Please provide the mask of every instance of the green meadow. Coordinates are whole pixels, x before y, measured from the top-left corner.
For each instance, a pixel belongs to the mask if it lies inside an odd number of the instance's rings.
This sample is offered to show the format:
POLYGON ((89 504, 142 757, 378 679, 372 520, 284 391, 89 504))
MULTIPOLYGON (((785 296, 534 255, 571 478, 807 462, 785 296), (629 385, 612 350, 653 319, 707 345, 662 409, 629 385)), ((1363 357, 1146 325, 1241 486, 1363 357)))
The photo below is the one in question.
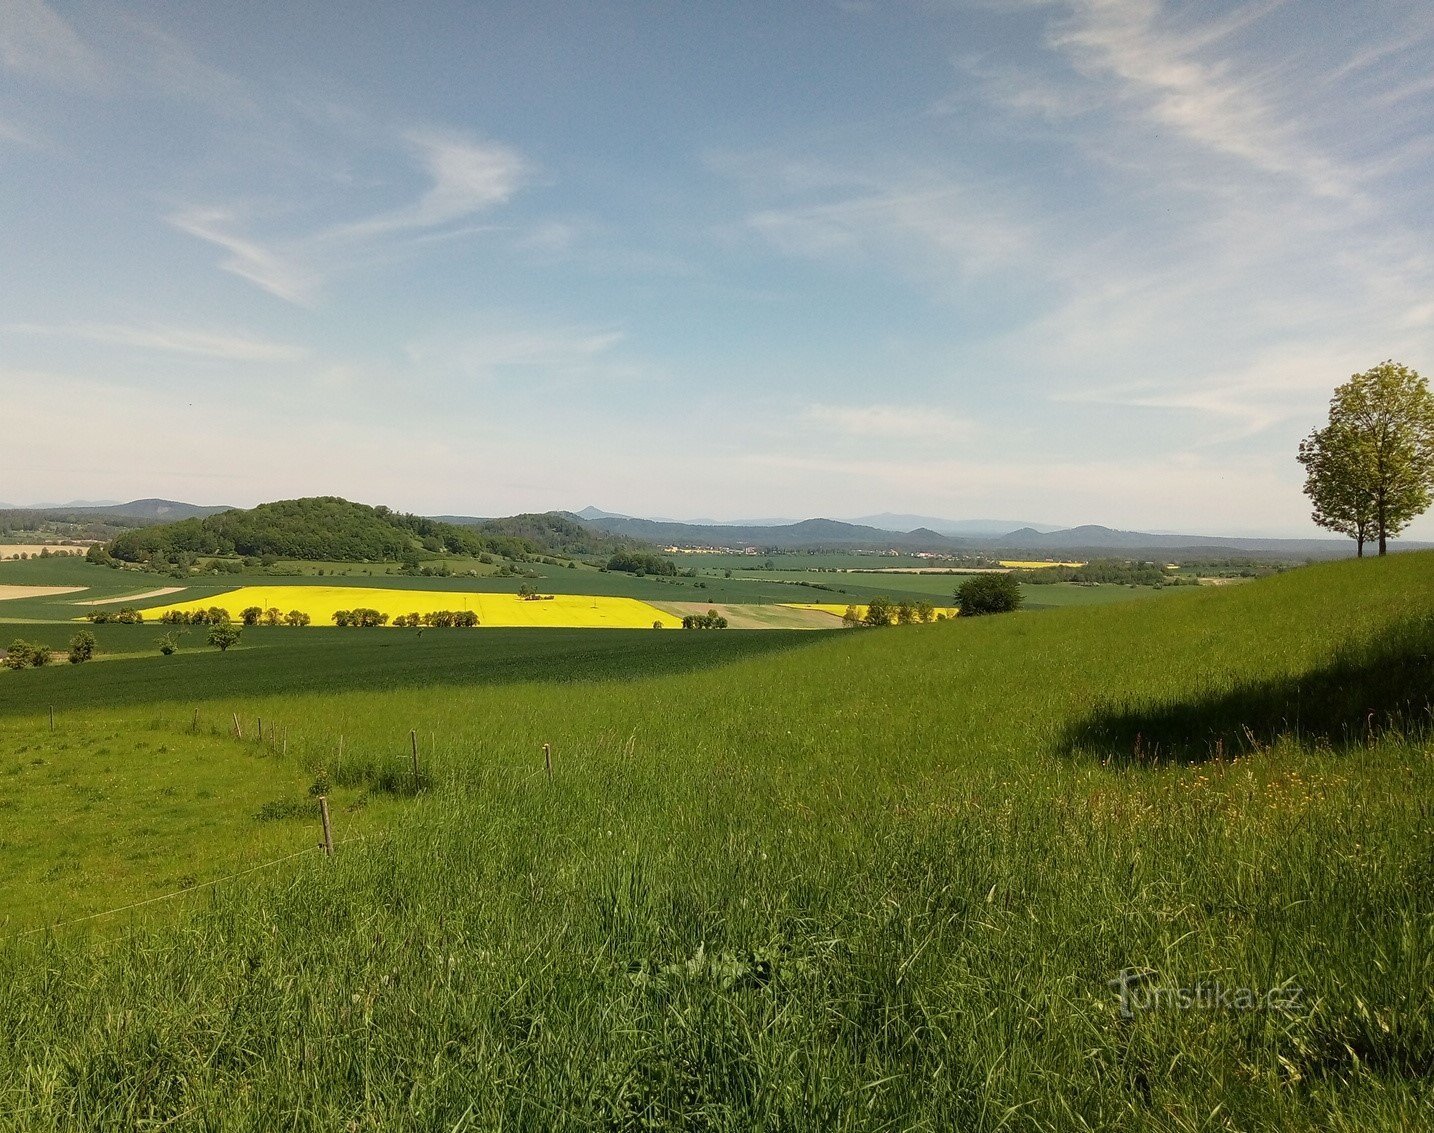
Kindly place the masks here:
MULTIPOLYGON (((1306 567, 1239 587, 1180 589, 1149 601, 830 634, 530 631, 442 634, 247 631, 241 648, 0 673, 0 868, 9 920, 0 949, 0 1125, 8 1128, 707 1130, 1401 1130, 1427 1127, 1434 1102, 1434 554, 1306 567), (330 792, 339 849, 331 859, 316 850, 315 792, 330 792), (179 896, 39 932, 25 931, 171 892, 179 896)), ((101 641, 118 653, 143 625, 101 641)))

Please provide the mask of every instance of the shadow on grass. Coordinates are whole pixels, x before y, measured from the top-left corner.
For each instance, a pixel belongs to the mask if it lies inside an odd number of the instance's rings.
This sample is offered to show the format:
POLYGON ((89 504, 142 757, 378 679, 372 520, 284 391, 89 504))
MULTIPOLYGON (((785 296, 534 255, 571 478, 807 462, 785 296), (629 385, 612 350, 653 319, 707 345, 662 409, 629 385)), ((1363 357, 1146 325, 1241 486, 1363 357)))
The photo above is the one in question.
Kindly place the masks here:
MULTIPOLYGON (((58 711, 179 701, 189 703, 224 697, 544 682, 633 680, 724 665, 754 656, 813 644, 829 636, 822 632, 769 630, 710 633, 612 629, 499 629, 415 631, 388 629, 253 629, 245 629, 242 645, 223 654, 198 645, 168 658, 154 654, 0 674, 0 716, 44 714, 51 705, 58 711)), ((154 636, 158 627, 133 627, 154 636)))
POLYGON ((1285 736, 1338 749, 1370 744, 1387 733, 1408 736, 1429 734, 1434 717, 1434 617, 1397 622, 1369 640, 1342 647, 1326 665, 1301 674, 1266 680, 1246 680, 1176 701, 1127 702, 1101 705, 1065 730, 1058 747, 1066 755, 1094 755, 1110 763, 1129 764, 1199 761, 1249 753, 1285 736))

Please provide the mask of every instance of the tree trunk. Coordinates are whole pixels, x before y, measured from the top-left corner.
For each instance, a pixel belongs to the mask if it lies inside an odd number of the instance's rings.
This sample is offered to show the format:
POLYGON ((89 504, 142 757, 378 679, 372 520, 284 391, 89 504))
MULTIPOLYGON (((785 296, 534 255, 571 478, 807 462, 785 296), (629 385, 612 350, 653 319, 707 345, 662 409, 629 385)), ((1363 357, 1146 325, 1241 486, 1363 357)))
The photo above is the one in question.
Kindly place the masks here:
POLYGON ((1357 545, 1357 557, 1360 558, 1364 557, 1364 548, 1365 540, 1362 534, 1356 537, 1357 545))

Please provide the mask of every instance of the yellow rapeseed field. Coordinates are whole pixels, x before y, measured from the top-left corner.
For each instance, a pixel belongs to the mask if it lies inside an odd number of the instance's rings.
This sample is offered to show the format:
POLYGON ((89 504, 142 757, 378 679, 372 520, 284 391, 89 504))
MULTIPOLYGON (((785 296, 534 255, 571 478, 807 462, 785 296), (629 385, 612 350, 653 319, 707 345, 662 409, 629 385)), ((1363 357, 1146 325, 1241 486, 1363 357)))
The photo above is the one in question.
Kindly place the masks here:
POLYGON ((1021 561, 1012 561, 1002 560, 999 565, 1005 568, 1016 569, 1039 569, 1056 567, 1079 568, 1085 566, 1084 562, 1021 561))
POLYGON ((634 598, 558 594, 550 599, 524 600, 513 594, 371 588, 367 587, 278 585, 274 586, 245 586, 224 594, 143 610, 147 622, 156 621, 168 610, 191 612, 216 606, 226 609, 236 622, 245 607, 276 608, 285 614, 294 609, 310 615, 313 625, 332 625, 335 611, 369 607, 392 617, 414 613, 422 614, 444 610, 472 610, 485 627, 648 628, 658 621, 666 628, 681 628, 681 619, 634 598))
MULTIPOLYGON (((847 608, 847 604, 817 603, 783 603, 788 607, 796 609, 812 610, 833 615, 837 618, 842 618, 847 608)), ((948 606, 936 606, 933 615, 942 614, 949 618, 956 616, 960 607, 948 606)), ((859 604, 856 607, 860 617, 865 618, 867 611, 867 606, 859 604)))

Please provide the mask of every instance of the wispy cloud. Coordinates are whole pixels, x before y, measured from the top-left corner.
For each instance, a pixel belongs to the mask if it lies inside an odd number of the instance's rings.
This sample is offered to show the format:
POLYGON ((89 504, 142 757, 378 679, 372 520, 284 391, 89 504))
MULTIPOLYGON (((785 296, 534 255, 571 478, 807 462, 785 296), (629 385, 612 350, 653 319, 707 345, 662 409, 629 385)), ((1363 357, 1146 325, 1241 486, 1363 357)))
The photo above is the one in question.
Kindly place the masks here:
POLYGON ((975 424, 971 421, 928 406, 882 404, 854 405, 815 404, 804 407, 798 420, 804 425, 824 432, 841 434, 849 437, 904 441, 932 441, 950 443, 966 440, 976 432, 975 424))
POLYGON ((139 349, 240 362, 296 361, 307 356, 308 350, 298 346, 240 335, 162 326, 132 326, 120 324, 82 323, 48 325, 16 323, 0 326, 0 332, 22 335, 70 338, 139 349))
POLYGON ((88 47, 69 24, 42 0, 6 0, 0 18, 0 65, 19 74, 59 84, 89 87, 97 85, 104 76, 105 66, 97 54, 88 47))
POLYGON ((1355 191, 1355 176, 1301 137, 1289 114, 1264 94, 1268 75, 1241 72, 1232 62, 1214 51, 1225 39, 1279 7, 1281 0, 1244 4, 1225 17, 1178 30, 1159 0, 1070 0, 1068 17, 1050 28, 1050 42, 1087 75, 1113 80, 1121 103, 1159 128, 1267 173, 1293 176, 1321 195, 1349 198, 1355 191))
POLYGON ((615 327, 548 327, 525 324, 521 318, 490 316, 479 320, 480 326, 466 328, 463 334, 432 337, 412 343, 406 351, 410 364, 426 371, 454 371, 472 379, 487 380, 518 370, 531 378, 581 379, 594 378, 613 379, 639 377, 639 370, 615 354, 628 336, 615 327))
POLYGON ((948 169, 906 162, 869 169, 865 162, 841 164, 830 160, 755 152, 744 155, 708 155, 708 166, 736 181, 757 204, 745 215, 741 231, 757 236, 782 254, 829 263, 874 263, 903 274, 937 281, 939 286, 968 281, 999 269, 1024 255, 1029 247, 1033 229, 1002 202, 994 188, 948 169))
POLYGON ((325 280, 335 272, 394 253, 406 243, 462 238, 484 229, 461 222, 507 201, 534 176, 531 164, 515 150, 502 144, 480 142, 449 133, 425 130, 408 133, 401 141, 430 183, 427 189, 409 204, 295 236, 268 239, 243 233, 239 210, 223 207, 191 207, 174 212, 168 219, 175 228, 221 247, 228 253, 219 266, 286 301, 310 303, 325 280))

